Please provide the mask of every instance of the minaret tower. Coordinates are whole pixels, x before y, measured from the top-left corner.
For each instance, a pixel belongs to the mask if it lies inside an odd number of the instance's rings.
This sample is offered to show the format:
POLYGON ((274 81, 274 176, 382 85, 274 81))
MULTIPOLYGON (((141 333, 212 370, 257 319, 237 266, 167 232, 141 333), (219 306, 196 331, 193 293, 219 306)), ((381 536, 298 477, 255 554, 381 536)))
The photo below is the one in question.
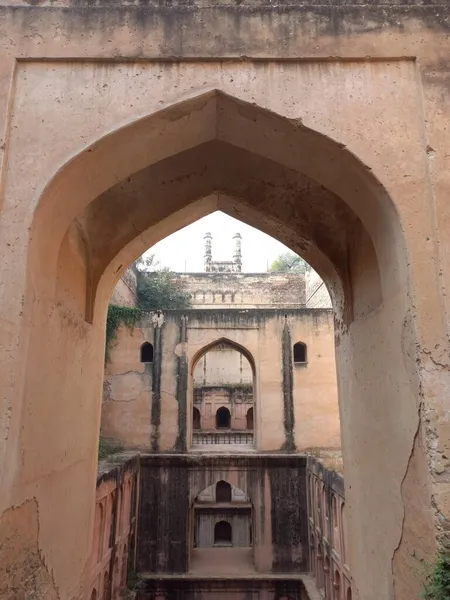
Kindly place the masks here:
POLYGON ((234 251, 233 260, 235 264, 235 272, 241 272, 242 268, 242 238, 240 233, 236 233, 233 237, 234 243, 234 251))
POLYGON ((212 254, 212 237, 210 232, 207 232, 204 236, 204 243, 205 247, 204 256, 204 266, 205 272, 211 272, 212 254))

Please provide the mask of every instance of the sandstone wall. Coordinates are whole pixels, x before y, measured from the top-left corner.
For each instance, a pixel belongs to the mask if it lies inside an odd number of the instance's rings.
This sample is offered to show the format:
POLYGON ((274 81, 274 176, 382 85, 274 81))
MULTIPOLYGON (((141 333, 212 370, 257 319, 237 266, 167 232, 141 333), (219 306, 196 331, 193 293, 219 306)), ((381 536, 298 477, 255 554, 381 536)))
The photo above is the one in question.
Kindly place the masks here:
POLYGON ((115 305, 132 307, 136 306, 137 299, 136 290, 136 275, 131 268, 128 268, 116 284, 111 296, 110 303, 115 305))
POLYGON ((160 317, 161 325, 155 326, 150 316, 134 329, 120 328, 116 345, 111 351, 111 361, 106 370, 101 425, 104 435, 122 440, 126 445, 165 451, 189 447, 192 433, 192 411, 195 389, 192 375, 204 352, 225 339, 246 355, 252 363, 255 443, 257 448, 263 450, 280 450, 290 444, 299 450, 314 447, 340 448, 340 432, 335 363, 333 314, 327 310, 241 311, 228 309, 224 311, 200 310, 168 312, 160 317), (140 347, 146 340, 154 344, 154 363, 146 364, 140 363, 140 347), (295 364, 293 360, 293 345, 298 341, 307 345, 307 364, 295 364))

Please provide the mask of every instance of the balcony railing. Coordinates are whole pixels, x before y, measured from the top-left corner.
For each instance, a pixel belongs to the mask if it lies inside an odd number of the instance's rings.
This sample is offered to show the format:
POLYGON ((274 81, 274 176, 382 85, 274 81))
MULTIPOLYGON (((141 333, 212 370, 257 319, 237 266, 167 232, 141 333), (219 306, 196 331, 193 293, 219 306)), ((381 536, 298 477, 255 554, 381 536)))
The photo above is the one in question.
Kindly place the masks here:
POLYGON ((235 431, 213 432, 209 432, 193 431, 193 445, 213 445, 220 444, 227 445, 231 444, 248 445, 252 445, 254 441, 253 432, 245 431, 235 431))

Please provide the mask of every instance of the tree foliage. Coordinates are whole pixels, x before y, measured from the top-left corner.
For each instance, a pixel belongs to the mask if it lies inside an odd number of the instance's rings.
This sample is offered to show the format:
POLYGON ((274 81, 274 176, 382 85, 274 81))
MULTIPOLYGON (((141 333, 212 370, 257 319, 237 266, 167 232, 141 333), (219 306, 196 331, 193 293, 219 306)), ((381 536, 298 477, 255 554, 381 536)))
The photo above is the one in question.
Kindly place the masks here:
POLYGON ((438 555, 437 561, 427 575, 422 596, 424 600, 450 600, 450 550, 442 550, 438 555))
POLYGON ((169 268, 160 268, 153 255, 147 258, 141 258, 135 264, 135 270, 137 278, 137 302, 139 310, 150 311, 159 310, 182 309, 189 308, 191 303, 190 296, 186 290, 185 285, 181 282, 176 280, 175 275, 169 268))
POLYGON ((142 257, 133 264, 132 268, 136 275, 137 283, 137 307, 132 307, 113 305, 109 305, 107 317, 106 330, 105 363, 109 362, 111 349, 116 339, 118 330, 121 325, 131 328, 135 326, 142 315, 142 311, 149 311, 175 309, 184 309, 190 307, 190 297, 182 284, 176 281, 174 273, 167 269, 161 269, 155 260, 153 255, 146 257, 142 257))
POLYGON ((270 272, 297 273, 305 273, 309 269, 309 265, 302 258, 296 254, 292 252, 286 252, 279 255, 271 265, 269 269, 270 272))

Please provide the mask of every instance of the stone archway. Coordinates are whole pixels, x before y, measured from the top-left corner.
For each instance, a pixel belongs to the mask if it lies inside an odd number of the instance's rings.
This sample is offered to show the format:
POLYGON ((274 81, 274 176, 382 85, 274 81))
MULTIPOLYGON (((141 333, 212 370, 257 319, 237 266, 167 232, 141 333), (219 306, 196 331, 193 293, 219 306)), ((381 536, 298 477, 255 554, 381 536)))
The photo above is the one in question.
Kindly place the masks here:
MULTIPOLYGON (((220 389, 221 383, 228 387, 232 384, 234 391, 246 407, 249 403, 256 407, 258 400, 258 391, 259 387, 255 357, 249 349, 236 341, 228 337, 220 337, 210 342, 205 344, 192 355, 189 368, 190 376, 188 384, 188 394, 190 403, 194 405, 194 395, 199 408, 203 410, 204 402, 201 394, 202 384, 206 385, 206 389, 211 391, 215 385, 220 389), (214 373, 214 369, 210 371, 208 382, 205 378, 207 374, 206 363, 206 358, 217 353, 215 359, 216 367, 227 364, 227 369, 223 370, 217 380, 218 373, 214 373), (241 364, 239 374, 231 368, 231 363, 236 361, 237 356, 241 364), (196 383, 195 377, 197 370, 201 376, 201 382, 196 383), (226 352, 229 355, 221 356, 222 352, 226 352), (241 379, 244 374, 245 383, 241 379), (238 376, 233 380, 233 375, 238 376), (205 361, 202 367, 201 361, 205 361), (241 381, 242 390, 240 386, 239 381, 241 381)), ((213 405, 212 415, 202 420, 205 429, 211 429, 215 431, 234 429, 236 424, 236 419, 233 413, 233 403, 229 403, 230 398, 222 397, 219 392, 218 396, 212 395, 207 401, 213 405)), ((187 437, 193 440, 193 428, 187 437)), ((241 427, 244 420, 241 416, 241 427)))
MULTIPOLYGON (((62 596, 68 596, 79 586, 91 541, 85 524, 92 522, 96 443, 98 431, 106 307, 111 289, 125 267, 148 246, 180 227, 218 208, 278 238, 310 262, 328 283, 335 307, 341 417, 346 474, 350 557, 356 586, 363 598, 387 599, 393 586, 392 559, 400 550, 403 530, 413 515, 424 523, 426 541, 431 543, 430 515, 410 496, 402 498, 401 485, 413 467, 418 490, 429 494, 425 452, 418 440, 422 434, 418 413, 420 385, 415 349, 417 339, 413 323, 419 310, 410 297, 411 275, 400 218, 401 206, 394 204, 371 170, 337 142, 287 118, 213 90, 107 134, 60 167, 26 221, 17 247, 26 257, 26 273, 20 268, 11 282, 14 298, 23 298, 15 332, 20 348, 20 384, 14 388, 14 407, 5 426, 10 437, 4 449, 7 506, 20 506, 33 497, 36 519, 39 511, 39 546, 51 567, 62 596), (69 524, 65 545, 55 546, 56 534, 69 524), (381 462, 386 466, 381 474, 377 467, 381 462), (379 581, 386 581, 385 589, 380 590, 379 581)), ((413 559, 405 554, 404 577, 416 579, 413 559)))

